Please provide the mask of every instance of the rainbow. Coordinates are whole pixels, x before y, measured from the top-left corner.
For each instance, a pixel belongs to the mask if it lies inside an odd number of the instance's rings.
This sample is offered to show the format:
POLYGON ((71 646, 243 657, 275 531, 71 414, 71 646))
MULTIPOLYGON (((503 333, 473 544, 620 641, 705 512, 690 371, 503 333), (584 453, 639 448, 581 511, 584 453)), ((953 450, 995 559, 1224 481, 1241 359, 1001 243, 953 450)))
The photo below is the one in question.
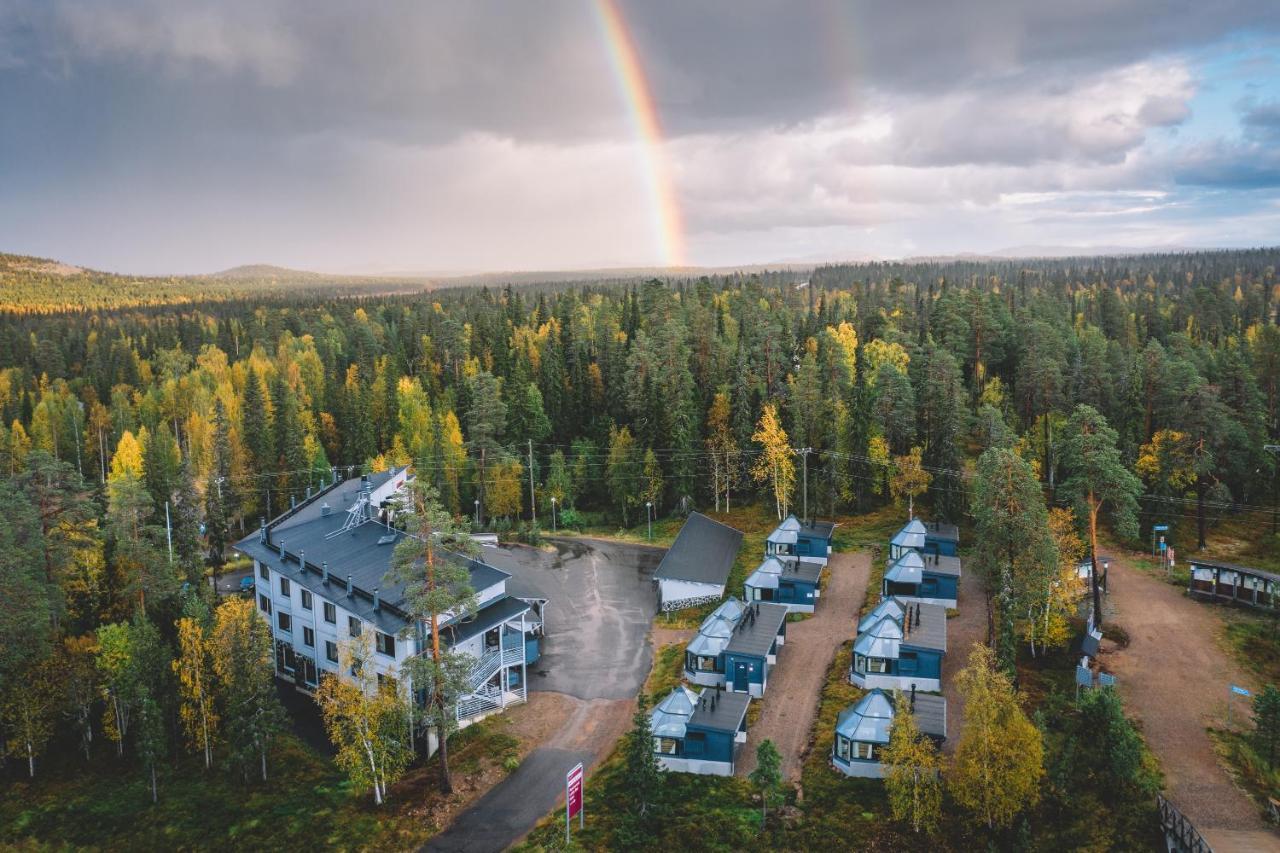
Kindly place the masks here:
POLYGON ((595 4, 610 58, 622 96, 626 102, 643 152, 643 166, 654 217, 655 235, 663 258, 667 266, 683 266, 687 264, 683 218, 664 150, 664 141, 659 117, 649 84, 640 64, 636 48, 616 0, 596 0, 595 4))

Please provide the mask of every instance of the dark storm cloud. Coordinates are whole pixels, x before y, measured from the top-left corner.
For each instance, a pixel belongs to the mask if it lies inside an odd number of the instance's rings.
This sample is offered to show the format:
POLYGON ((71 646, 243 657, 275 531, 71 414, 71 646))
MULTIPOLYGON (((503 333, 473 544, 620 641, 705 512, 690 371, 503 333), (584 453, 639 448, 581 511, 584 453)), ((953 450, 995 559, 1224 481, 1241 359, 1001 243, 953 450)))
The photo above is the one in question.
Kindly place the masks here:
MULTIPOLYGON (((399 265, 521 265, 559 251, 572 263, 582 229, 615 222, 592 246, 591 263, 652 259, 649 236, 635 236, 650 214, 630 121, 592 0, 349 3, 151 0, 0 0, 0 233, 24 248, 147 269, 197 268, 266 259, 304 263, 310 247, 320 246, 314 264, 360 265, 373 256, 399 265), (360 247, 334 238, 358 233, 360 247), (540 233, 554 219, 555 239, 540 233)), ((1242 33, 1265 39, 1280 31, 1280 5, 1271 3, 1116 0, 1073 2, 910 3, 758 0, 619 0, 658 104, 686 221, 720 241, 754 247, 769 222, 801 230, 872 224, 890 216, 906 221, 925 204, 994 205, 1008 193, 1122 189, 1180 183, 1272 187, 1274 104, 1260 102, 1241 114, 1240 139, 1205 141, 1163 160, 1147 151, 1151 133, 1186 122, 1197 86, 1190 54, 1242 33)))

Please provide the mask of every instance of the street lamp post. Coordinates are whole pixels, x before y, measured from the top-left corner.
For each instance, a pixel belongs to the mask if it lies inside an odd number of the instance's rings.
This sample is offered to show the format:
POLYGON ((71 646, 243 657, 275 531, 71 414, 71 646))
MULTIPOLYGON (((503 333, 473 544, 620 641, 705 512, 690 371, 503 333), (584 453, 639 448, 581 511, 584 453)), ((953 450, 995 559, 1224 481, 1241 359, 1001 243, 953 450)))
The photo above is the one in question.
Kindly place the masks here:
POLYGON ((646 510, 648 526, 648 538, 650 542, 652 539, 652 501, 646 501, 646 510))
POLYGON ((475 524, 478 529, 480 527, 479 514, 479 506, 480 502, 478 498, 474 500, 475 511, 473 518, 475 524))
POLYGON ((551 505, 553 525, 553 533, 557 532, 556 531, 556 511, 557 499, 554 495, 550 499, 551 505))

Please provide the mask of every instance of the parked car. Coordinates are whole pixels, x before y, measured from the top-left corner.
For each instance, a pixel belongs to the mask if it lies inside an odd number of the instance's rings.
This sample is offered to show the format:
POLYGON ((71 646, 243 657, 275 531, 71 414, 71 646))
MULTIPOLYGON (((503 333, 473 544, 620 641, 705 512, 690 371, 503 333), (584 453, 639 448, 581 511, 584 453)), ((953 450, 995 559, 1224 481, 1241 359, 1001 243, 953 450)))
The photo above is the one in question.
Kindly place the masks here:
POLYGON ((242 594, 251 596, 253 594, 255 587, 255 579, 251 574, 240 579, 239 590, 242 594))

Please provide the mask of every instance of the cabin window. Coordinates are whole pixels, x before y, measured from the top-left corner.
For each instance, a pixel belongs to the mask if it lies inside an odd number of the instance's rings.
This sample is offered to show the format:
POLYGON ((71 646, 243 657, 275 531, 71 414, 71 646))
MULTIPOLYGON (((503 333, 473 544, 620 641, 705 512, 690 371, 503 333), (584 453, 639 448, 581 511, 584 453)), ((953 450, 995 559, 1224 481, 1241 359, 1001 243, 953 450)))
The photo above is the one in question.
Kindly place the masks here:
POLYGON ((265 613, 270 614, 271 612, 271 602, 265 594, 259 594, 259 605, 261 610, 265 613))
POLYGON ((269 581, 269 571, 266 565, 259 563, 258 566, 259 575, 261 579, 269 581))
POLYGON ((361 636, 361 624, 359 619, 353 616, 348 616, 348 624, 349 636, 353 637, 357 637, 361 636))
POLYGON ((672 755, 678 755, 679 743, 678 739, 664 737, 654 737, 654 751, 659 754, 672 755))
POLYGON ((854 757, 859 759, 870 760, 873 758, 873 744, 864 742, 853 741, 854 757))
POLYGON ((330 624, 336 624, 336 608, 334 604, 329 602, 325 602, 323 608, 324 620, 330 624))
POLYGON ((698 670, 707 672, 716 671, 716 657, 698 656, 697 659, 697 666, 698 670))
POLYGON ((873 673, 883 673, 887 672, 887 665, 885 659, 870 657, 866 658, 867 666, 867 671, 873 673))
POLYGON ((326 641, 325 647, 326 657, 327 660, 333 663, 338 663, 338 649, 336 643, 333 641, 326 641))
POLYGON ((850 741, 846 738, 842 736, 838 736, 836 749, 837 757, 847 761, 850 757, 850 741))
POLYGON ((282 611, 277 614, 279 630, 291 633, 291 615, 288 613, 282 611))
POLYGON ((280 594, 285 597, 289 597, 291 590, 290 583, 287 578, 281 577, 279 580, 279 584, 280 594))
POLYGON ((314 632, 312 628, 303 626, 303 642, 305 646, 314 648, 315 643, 314 632))
POLYGON ((382 654, 394 658, 395 656, 395 637, 381 632, 376 632, 376 643, 377 651, 382 654))
POLYGON ((309 611, 313 609, 313 605, 312 594, 307 590, 303 589, 301 592, 301 601, 303 609, 309 611))

